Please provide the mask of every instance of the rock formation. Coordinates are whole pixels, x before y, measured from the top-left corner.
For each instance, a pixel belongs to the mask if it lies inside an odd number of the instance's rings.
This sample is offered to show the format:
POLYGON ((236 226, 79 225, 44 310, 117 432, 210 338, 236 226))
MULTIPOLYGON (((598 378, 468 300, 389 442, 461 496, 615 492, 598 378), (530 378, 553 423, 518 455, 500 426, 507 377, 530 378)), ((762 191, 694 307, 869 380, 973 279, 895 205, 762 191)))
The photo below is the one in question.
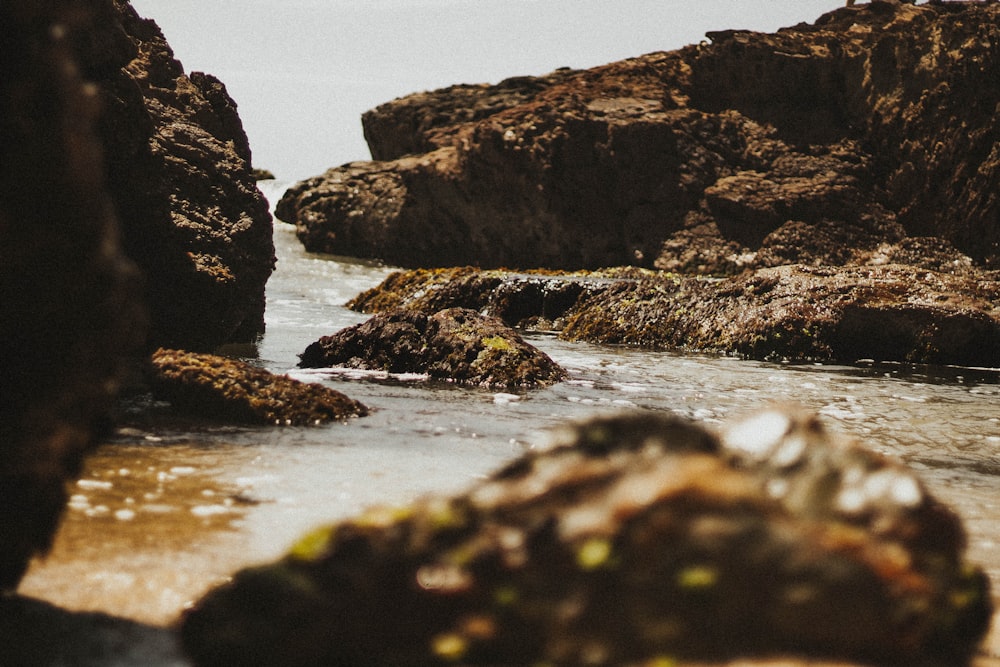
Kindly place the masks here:
POLYGON ((112 203, 106 192, 97 121, 100 105, 99 92, 85 80, 74 53, 78 36, 114 19, 109 7, 69 8, 69 3, 42 1, 0 3, 0 190, 0 512, 0 593, 16 587, 32 554, 47 550, 66 501, 66 481, 78 475, 82 456, 107 426, 107 415, 126 366, 126 357, 141 345, 145 321, 135 283, 139 274, 122 252, 112 203))
POLYGON ((319 368, 336 366, 402 373, 425 373, 431 378, 466 385, 509 389, 542 387, 561 380, 566 372, 538 349, 524 342, 520 335, 497 319, 483 316, 471 309, 451 308, 431 313, 407 309, 381 313, 370 320, 314 342, 300 356, 300 368, 319 368))
POLYGON ((278 217, 296 224, 308 249, 375 258, 406 267, 465 265, 577 269, 626 264, 716 275, 790 263, 851 264, 909 237, 936 237, 963 260, 996 267, 1000 261, 998 121, 999 86, 997 80, 1000 7, 995 4, 875 2, 831 12, 816 22, 765 35, 735 30, 709 34, 710 42, 667 53, 656 53, 584 71, 561 70, 545 77, 512 79, 493 86, 459 86, 391 102, 364 115, 365 133, 377 161, 345 165, 292 187, 278 206, 278 217))
POLYGON ((271 664, 514 665, 668 665, 784 654, 885 664, 964 665, 989 624, 990 600, 985 574, 963 562, 964 534, 955 515, 933 498, 908 468, 830 434, 811 416, 773 410, 734 425, 719 437, 681 420, 650 413, 597 419, 568 427, 546 451, 533 451, 457 497, 427 497, 405 508, 379 508, 306 537, 276 564, 244 570, 199 602, 187 616, 182 629, 185 646, 199 665, 271 664))
POLYGON ((220 82, 205 74, 185 75, 155 23, 140 19, 126 0, 42 0, 0 5, 0 172, 5 186, 0 196, 0 335, 4 343, 0 375, 0 591, 15 588, 32 554, 47 549, 65 501, 65 481, 77 474, 83 454, 108 427, 110 406, 128 370, 136 368, 144 345, 165 343, 197 349, 253 340, 263 329, 264 285, 274 265, 269 211, 250 174, 250 151, 233 103, 220 82))
MULTIPOLYGON (((126 0, 113 0, 113 8, 105 8, 106 21, 78 39, 84 73, 99 86, 104 110, 100 121, 110 177, 109 187, 122 223, 125 249, 145 274, 145 292, 151 315, 151 350, 160 345, 208 351, 227 342, 252 342, 263 330, 264 286, 275 264, 268 203, 257 189, 251 167, 251 152, 234 103, 219 80, 198 72, 186 75, 154 21, 141 19, 126 0)), ((105 0, 97 5, 112 5, 112 0, 105 0)))
MULTIPOLYGON (((915 270, 913 265, 882 264, 862 267, 818 267, 798 265, 759 269, 721 280, 636 269, 623 269, 571 274, 513 273, 499 270, 479 271, 471 268, 393 273, 380 285, 356 297, 349 305, 364 313, 403 308, 425 312, 448 307, 471 308, 501 319, 511 326, 557 331, 563 339, 664 349, 677 348, 724 353, 758 359, 793 359, 852 363, 860 359, 1000 367, 1000 314, 997 307, 1000 279, 995 272, 968 276, 959 271, 915 270)), ((926 244, 917 251, 929 255, 935 248, 926 244)))
POLYGON ((179 411, 213 420, 247 424, 292 425, 313 425, 367 415, 367 407, 339 392, 319 384, 301 382, 286 376, 276 375, 246 363, 214 355, 161 349, 153 354, 151 384, 155 396, 168 401, 179 411))

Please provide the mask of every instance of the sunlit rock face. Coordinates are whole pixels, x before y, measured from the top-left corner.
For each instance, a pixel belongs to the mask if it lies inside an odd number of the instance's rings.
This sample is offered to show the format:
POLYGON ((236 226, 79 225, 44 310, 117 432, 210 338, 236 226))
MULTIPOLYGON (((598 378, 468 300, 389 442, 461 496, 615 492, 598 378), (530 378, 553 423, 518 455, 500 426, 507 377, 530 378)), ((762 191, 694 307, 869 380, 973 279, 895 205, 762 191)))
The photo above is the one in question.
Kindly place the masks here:
POLYGON ((994 146, 998 135, 996 70, 999 9, 995 3, 949 2, 921 4, 874 2, 833 11, 814 22, 767 34, 733 30, 710 33, 703 43, 667 53, 654 53, 582 71, 560 70, 541 77, 519 77, 492 86, 460 85, 390 101, 364 115, 365 134, 376 161, 339 166, 292 187, 278 205, 277 216, 294 224, 308 249, 381 259, 405 267, 462 266, 580 269, 626 264, 713 275, 791 263, 840 265, 862 263, 887 255, 906 255, 920 264, 938 261, 895 246, 914 238, 937 237, 959 261, 997 267, 1000 257, 997 190, 1000 165, 994 146))
MULTIPOLYGON (((101 145, 96 132, 101 103, 98 88, 86 82, 75 53, 82 36, 114 19, 109 6, 40 0, 31 2, 6 2, 0 5, 0 245, 0 509, 0 591, 15 588, 32 554, 47 550, 66 499, 65 482, 78 474, 82 455, 106 426, 110 402, 123 376, 126 355, 142 341, 144 318, 136 286, 138 273, 122 252, 112 204, 105 187, 101 145)), ((112 39, 105 45, 110 51, 122 44, 112 39)))
POLYGON ((811 415, 776 408, 730 426, 719 435, 677 418, 649 412, 605 417, 566 426, 541 446, 456 497, 427 497, 403 508, 374 508, 363 515, 308 535, 276 564, 246 570, 199 602, 183 621, 184 644, 198 664, 384 665, 654 665, 760 656, 898 664, 963 665, 988 626, 991 600, 984 574, 964 561, 964 532, 958 521, 905 466, 831 434, 811 415))
POLYGON ((99 128, 105 144, 109 188, 122 224, 124 249, 145 273, 144 287, 151 318, 150 344, 209 352, 222 344, 253 342, 263 332, 264 286, 275 264, 269 206, 256 186, 251 167, 251 151, 234 103, 221 81, 207 74, 184 71, 155 22, 139 17, 126 0, 101 0, 108 19, 80 38, 81 59, 87 75, 99 86, 103 109, 99 128))

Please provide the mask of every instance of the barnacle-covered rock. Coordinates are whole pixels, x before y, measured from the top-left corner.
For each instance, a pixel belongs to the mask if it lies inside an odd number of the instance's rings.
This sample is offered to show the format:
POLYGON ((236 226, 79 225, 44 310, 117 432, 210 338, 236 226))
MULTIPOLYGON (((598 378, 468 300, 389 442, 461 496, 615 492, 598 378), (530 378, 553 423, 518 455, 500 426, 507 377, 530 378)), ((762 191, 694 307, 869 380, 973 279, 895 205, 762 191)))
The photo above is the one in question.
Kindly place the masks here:
POLYGON ((566 427, 547 448, 534 450, 457 497, 427 497, 403 508, 380 508, 305 537, 279 563, 243 571, 199 602, 185 617, 182 630, 185 645, 198 664, 373 665, 666 665, 749 656, 793 655, 881 664, 964 665, 990 621, 990 601, 986 576, 963 561, 964 537, 958 520, 906 467, 831 435, 811 416, 775 410, 734 425, 720 438, 691 423, 653 413, 606 417, 566 427))
POLYGON ((214 355, 160 349, 153 355, 151 384, 155 395, 168 401, 176 408, 184 412, 219 420, 253 424, 318 424, 367 414, 367 407, 337 391, 318 384, 304 383, 282 375, 276 375, 243 362, 214 355))
POLYGON ((300 367, 317 368, 338 366, 402 373, 426 373, 429 377, 467 385, 506 388, 530 388, 548 385, 563 379, 565 372, 543 352, 525 342, 518 333, 495 318, 483 316, 470 309, 450 308, 430 314, 415 310, 396 310, 379 314, 368 321, 322 338, 308 346, 300 358, 300 367))

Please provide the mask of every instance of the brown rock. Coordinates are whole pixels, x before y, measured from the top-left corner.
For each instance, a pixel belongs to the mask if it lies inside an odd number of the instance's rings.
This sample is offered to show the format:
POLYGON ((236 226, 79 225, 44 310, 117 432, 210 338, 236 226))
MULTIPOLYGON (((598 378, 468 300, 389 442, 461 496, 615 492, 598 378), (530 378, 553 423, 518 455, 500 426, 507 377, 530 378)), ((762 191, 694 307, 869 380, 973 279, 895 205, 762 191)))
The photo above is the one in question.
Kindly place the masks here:
POLYGON ((105 24, 109 8, 93 3, 83 6, 42 1, 0 3, 0 195, 0 438, 0 594, 16 587, 32 554, 47 551, 66 500, 66 482, 78 476, 82 457, 107 427, 109 410, 128 361, 141 343, 145 322, 135 284, 138 274, 121 249, 112 204, 105 189, 100 143, 95 131, 99 106, 96 90, 84 81, 74 53, 75 40, 105 24))
POLYGON ((108 20, 80 39, 81 60, 88 75, 100 87, 104 109, 101 124, 110 176, 109 186, 122 223, 125 248, 146 275, 146 295, 152 317, 151 344, 208 350, 228 342, 252 342, 263 330, 264 286, 274 266, 270 214, 252 174, 250 149, 234 103, 219 80, 199 72, 186 75, 154 21, 141 19, 126 0, 101 0, 114 8, 108 20))
POLYGON ((276 375, 246 363, 214 355, 159 349, 152 357, 153 371, 151 381, 154 395, 168 401, 179 411, 219 421, 251 424, 310 425, 367 415, 367 408, 339 392, 319 384, 304 383, 282 375, 276 375))
POLYGON ((531 452, 455 498, 429 497, 401 509, 380 508, 308 536, 276 564, 246 570, 199 602, 185 618, 182 633, 186 647, 198 665, 249 664, 255 660, 269 664, 516 665, 600 665, 723 664, 739 656, 757 664, 810 664, 810 660, 951 666, 966 664, 989 623, 990 601, 986 576, 963 562, 964 534, 954 514, 933 498, 909 469, 828 434, 811 416, 771 411, 730 429, 722 441, 693 424, 650 413, 602 418, 567 427, 548 450, 531 452))
POLYGON ((377 258, 402 266, 474 265, 579 269, 625 264, 718 275, 787 263, 862 264, 873 250, 908 236, 942 238, 976 263, 993 265, 1000 257, 997 197, 1000 163, 990 151, 997 142, 1000 88, 987 73, 996 69, 999 7, 988 3, 935 3, 919 6, 882 2, 832 12, 815 22, 769 34, 731 31, 710 34, 712 43, 648 55, 584 71, 566 71, 489 86, 459 86, 394 101, 365 114, 366 136, 378 161, 342 166, 289 189, 277 214, 295 225, 308 249, 377 258))
POLYGON ((566 372, 542 352, 527 343, 514 331, 500 321, 463 308, 450 308, 433 313, 411 310, 398 310, 382 313, 365 322, 314 342, 300 356, 300 367, 315 368, 337 366, 385 371, 396 373, 426 373, 430 378, 468 385, 501 388, 531 388, 549 385, 562 379, 566 372))
POLYGON ((859 359, 921 363, 1000 366, 1000 316, 995 305, 998 282, 972 279, 927 271, 915 275, 910 267, 893 266, 845 269, 792 266, 758 270, 718 282, 692 278, 668 277, 656 280, 621 283, 579 304, 560 335, 566 339, 661 348, 715 350, 757 359, 774 358, 809 359, 852 363, 859 359))
POLYGON ((390 275, 383 284, 355 298, 349 305, 366 313, 395 307, 421 310, 463 306, 503 319, 508 325, 557 330, 563 339, 660 349, 683 349, 721 352, 752 358, 806 359, 852 363, 860 359, 995 367, 1000 364, 1000 310, 996 304, 1000 286, 997 274, 971 270, 969 261, 945 243, 930 239, 907 239, 900 244, 883 246, 871 252, 868 266, 835 268, 792 265, 751 271, 721 281, 671 273, 626 269, 570 274, 531 274, 465 269, 402 272, 390 275), (888 259, 910 252, 908 259, 930 267, 917 271, 915 265, 885 264, 888 259))

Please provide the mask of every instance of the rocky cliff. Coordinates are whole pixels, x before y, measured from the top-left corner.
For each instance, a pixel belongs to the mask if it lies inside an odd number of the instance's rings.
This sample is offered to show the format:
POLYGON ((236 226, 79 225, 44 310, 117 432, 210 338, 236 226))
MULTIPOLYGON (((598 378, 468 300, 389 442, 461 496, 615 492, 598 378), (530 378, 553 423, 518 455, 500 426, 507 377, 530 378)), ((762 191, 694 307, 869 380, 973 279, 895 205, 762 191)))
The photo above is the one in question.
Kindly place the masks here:
POLYGON ((152 317, 151 344, 194 349, 211 349, 227 342, 250 342, 263 330, 264 286, 275 264, 268 205, 256 187, 251 170, 251 152, 234 104, 221 81, 202 73, 186 74, 154 22, 140 18, 126 0, 114 0, 110 19, 79 39, 78 49, 85 74, 99 86, 104 110, 100 127, 106 150, 110 189, 122 224, 125 249, 145 274, 146 295, 152 317))
POLYGON ((960 261, 996 266, 1000 258, 998 126, 1000 10, 995 4, 953 3, 916 6, 885 0, 834 11, 816 21, 770 34, 730 31, 710 34, 707 42, 668 53, 656 53, 584 71, 558 71, 545 77, 512 79, 493 86, 459 86, 393 101, 364 115, 365 133, 377 161, 345 165, 294 186, 280 203, 278 217, 296 224, 308 249, 377 258, 403 266, 458 265, 579 268, 629 264, 718 275, 789 263, 868 263, 908 238, 935 237, 960 261))

